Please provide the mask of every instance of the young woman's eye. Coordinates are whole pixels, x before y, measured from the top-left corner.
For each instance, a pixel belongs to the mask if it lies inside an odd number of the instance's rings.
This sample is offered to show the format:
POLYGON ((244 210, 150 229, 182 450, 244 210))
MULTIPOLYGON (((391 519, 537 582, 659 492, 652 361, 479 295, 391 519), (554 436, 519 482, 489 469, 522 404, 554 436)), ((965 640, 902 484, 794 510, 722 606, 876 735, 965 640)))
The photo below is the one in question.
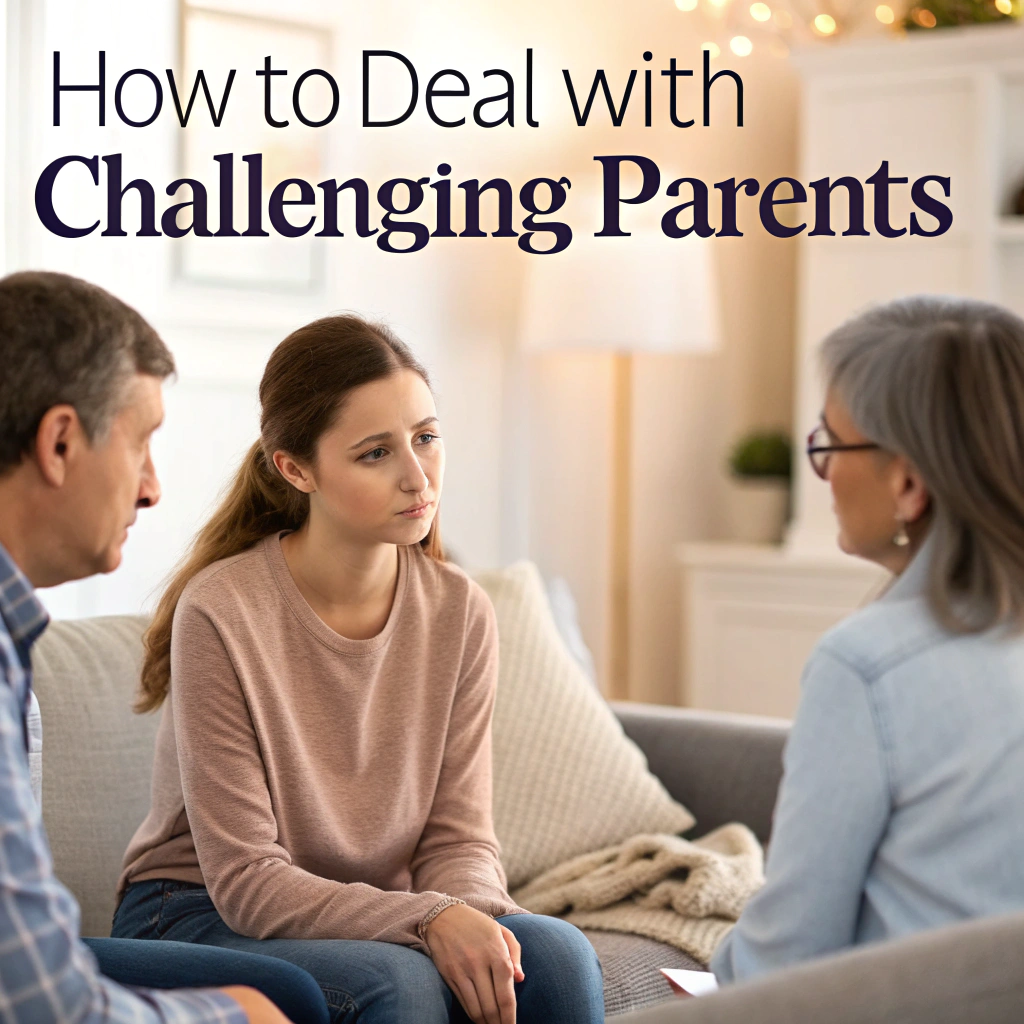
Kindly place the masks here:
POLYGON ((382 447, 378 447, 371 450, 360 457, 360 461, 374 462, 378 461, 387 454, 387 450, 382 447))
POLYGON ((417 439, 420 444, 428 444, 436 440, 439 440, 439 436, 430 432, 419 435, 417 439))

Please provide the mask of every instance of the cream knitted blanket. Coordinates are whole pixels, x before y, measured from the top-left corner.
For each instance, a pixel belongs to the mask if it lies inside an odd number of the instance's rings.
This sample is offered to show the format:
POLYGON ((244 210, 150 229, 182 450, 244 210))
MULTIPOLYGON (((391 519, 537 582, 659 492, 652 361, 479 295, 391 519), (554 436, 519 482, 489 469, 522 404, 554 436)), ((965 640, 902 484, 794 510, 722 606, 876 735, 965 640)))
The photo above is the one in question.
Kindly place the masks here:
POLYGON ((518 904, 531 912, 560 916, 581 928, 630 932, 674 945, 706 965, 717 947, 739 916, 746 902, 763 884, 763 853, 756 837, 745 826, 733 823, 724 826, 692 842, 673 835, 641 835, 605 849, 568 860, 547 871, 511 895, 518 904))

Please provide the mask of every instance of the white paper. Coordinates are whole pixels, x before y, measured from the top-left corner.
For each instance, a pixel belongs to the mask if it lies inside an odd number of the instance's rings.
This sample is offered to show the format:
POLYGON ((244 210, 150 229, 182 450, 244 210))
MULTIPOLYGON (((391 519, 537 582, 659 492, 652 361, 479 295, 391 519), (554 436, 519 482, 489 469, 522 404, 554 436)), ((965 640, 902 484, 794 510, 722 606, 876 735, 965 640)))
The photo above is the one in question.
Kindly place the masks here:
POLYGON ((661 968, 661 972, 667 979, 677 993, 681 995, 700 996, 717 991, 718 985, 714 973, 679 969, 669 969, 661 968))

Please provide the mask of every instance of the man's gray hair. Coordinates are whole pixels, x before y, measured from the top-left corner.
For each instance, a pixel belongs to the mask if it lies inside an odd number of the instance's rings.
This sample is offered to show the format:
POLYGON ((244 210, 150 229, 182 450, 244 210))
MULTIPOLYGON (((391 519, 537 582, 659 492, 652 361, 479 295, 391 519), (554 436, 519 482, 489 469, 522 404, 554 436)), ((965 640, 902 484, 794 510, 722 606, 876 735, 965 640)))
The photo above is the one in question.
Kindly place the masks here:
POLYGON ((0 280, 0 475, 17 465, 32 449, 41 420, 50 407, 65 403, 74 407, 90 442, 103 435, 123 401, 126 384, 136 372, 163 379, 175 371, 172 356, 153 328, 139 313, 101 288, 59 272, 18 272, 0 280))
POLYGON ((837 328, 822 344, 821 355, 828 386, 842 400, 862 434, 888 452, 902 455, 920 472, 931 498, 929 534, 934 552, 929 589, 930 604, 942 623, 955 631, 977 632, 1001 623, 1024 631, 1024 321, 1004 308, 980 301, 939 297, 912 297, 873 308, 837 328))

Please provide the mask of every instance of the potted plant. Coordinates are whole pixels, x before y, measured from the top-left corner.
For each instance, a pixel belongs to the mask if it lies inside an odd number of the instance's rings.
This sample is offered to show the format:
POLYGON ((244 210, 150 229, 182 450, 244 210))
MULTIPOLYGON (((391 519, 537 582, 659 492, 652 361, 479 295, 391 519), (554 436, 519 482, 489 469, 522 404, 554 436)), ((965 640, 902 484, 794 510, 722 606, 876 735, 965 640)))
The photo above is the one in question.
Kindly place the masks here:
POLYGON ((787 434, 777 431, 754 431, 739 440, 730 453, 729 464, 733 485, 730 496, 729 518, 733 539, 749 543, 777 543, 781 541, 789 509, 790 480, 792 471, 792 444, 787 434))

